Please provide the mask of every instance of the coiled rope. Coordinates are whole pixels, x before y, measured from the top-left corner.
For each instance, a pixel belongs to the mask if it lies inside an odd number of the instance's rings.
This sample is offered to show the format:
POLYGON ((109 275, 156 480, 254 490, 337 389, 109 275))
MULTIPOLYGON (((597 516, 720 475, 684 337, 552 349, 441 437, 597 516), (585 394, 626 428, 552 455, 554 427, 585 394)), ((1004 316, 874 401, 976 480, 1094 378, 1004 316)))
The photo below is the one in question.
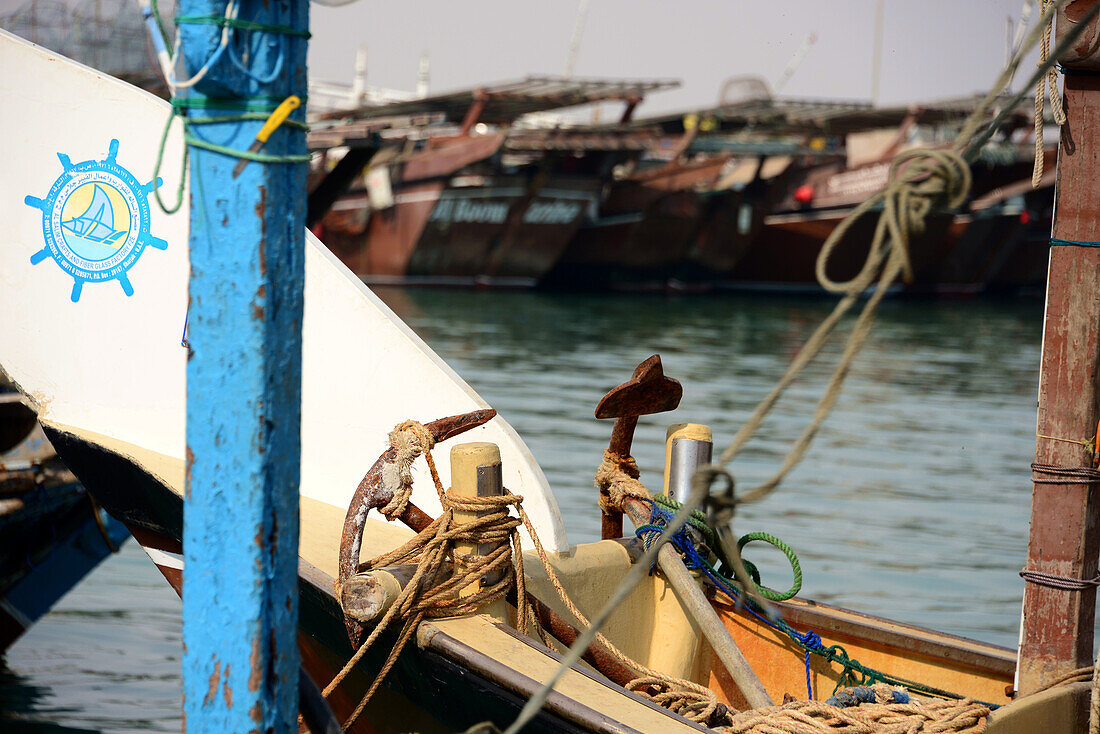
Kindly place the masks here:
POLYGON ((970 168, 961 154, 953 150, 914 150, 900 154, 891 165, 886 188, 858 206, 826 239, 816 263, 817 279, 825 289, 844 296, 810 337, 777 383, 740 428, 720 458, 719 464, 726 465, 739 453, 786 390, 808 364, 816 358, 843 317, 873 284, 874 291, 855 322, 839 361, 810 422, 795 442, 777 471, 768 479, 739 497, 739 502, 753 502, 767 496, 803 458, 821 425, 834 407, 853 360, 869 335, 878 306, 898 277, 913 279, 909 251, 910 234, 924 232, 928 215, 937 209, 956 209, 966 200, 971 182, 970 168), (859 273, 850 280, 837 283, 826 274, 833 253, 856 221, 881 205, 881 212, 866 259, 859 273))
MULTIPOLYGON (((720 553, 714 530, 708 526, 702 513, 693 513, 687 525, 674 535, 669 542, 679 551, 689 570, 700 570, 720 577, 726 585, 741 586, 731 575, 720 573, 707 559, 708 555, 720 553), (705 548, 702 552, 688 530, 689 527, 701 534, 705 548)), ((793 579, 792 586, 783 593, 762 585, 759 571, 755 565, 742 557, 742 561, 752 580, 757 594, 770 601, 784 601, 792 598, 801 590, 803 579, 800 561, 792 548, 776 536, 760 531, 744 535, 737 541, 737 550, 741 551, 748 543, 756 541, 766 542, 781 551, 786 557, 791 566, 793 579)), ((647 548, 664 530, 680 503, 663 495, 655 495, 649 502, 651 511, 649 523, 636 529, 636 535, 647 548)))
POLYGON ((800 701, 749 711, 735 715, 730 725, 719 730, 725 734, 834 734, 839 731, 848 734, 913 734, 921 731, 972 733, 983 732, 990 712, 988 707, 972 701, 909 701, 897 704, 892 688, 878 684, 871 688, 875 697, 870 701, 859 700, 858 705, 846 706, 834 705, 828 702, 800 701))
MULTIPOLYGON (((602 624, 641 579, 646 570, 642 564, 652 564, 660 546, 674 535, 708 496, 710 485, 721 475, 732 485, 732 474, 722 467, 733 459, 798 372, 816 356, 829 333, 855 300, 855 294, 845 294, 844 298, 801 350, 777 386, 760 404, 720 458, 718 466, 703 467, 692 477, 692 489, 688 504, 679 510, 660 537, 621 583, 589 629, 573 644, 553 677, 530 699, 505 734, 515 734, 535 716, 555 683, 581 656, 602 624)), ((1017 93, 987 122, 987 118, 1001 91, 1007 87, 1023 58, 1036 44, 1044 26, 1048 26, 1060 3, 1048 8, 986 96, 966 121, 952 149, 966 161, 974 160, 1008 114, 1022 98, 1023 92, 1017 93)), ((849 348, 829 387, 812 421, 776 475, 741 498, 730 498, 730 503, 759 500, 772 492, 801 457, 836 396, 835 391, 843 380, 855 350, 849 348)), ((878 285, 852 336, 869 327, 873 311, 889 286, 908 262, 907 248, 903 259, 892 248, 878 285)), ((1077 24, 1067 32, 1046 62, 1042 63, 1023 88, 1029 89, 1076 40, 1100 9, 1099 3, 1085 11, 1077 24)), ((881 220, 875 232, 878 238, 889 232, 894 242, 907 244, 907 236, 899 231, 900 220, 881 220)), ((897 191, 894 200, 903 204, 902 210, 917 213, 932 208, 914 204, 910 196, 897 191)), ((881 256, 881 239, 878 246, 872 246, 868 258, 881 256)), ((905 180, 904 186, 919 183, 915 180, 905 180)), ((906 732, 924 728, 922 723, 906 732)), ((772 728, 762 730, 772 732, 785 730, 772 728)), ((860 275, 868 276, 866 266, 860 275)), ((953 158, 952 169, 958 165, 953 158)))

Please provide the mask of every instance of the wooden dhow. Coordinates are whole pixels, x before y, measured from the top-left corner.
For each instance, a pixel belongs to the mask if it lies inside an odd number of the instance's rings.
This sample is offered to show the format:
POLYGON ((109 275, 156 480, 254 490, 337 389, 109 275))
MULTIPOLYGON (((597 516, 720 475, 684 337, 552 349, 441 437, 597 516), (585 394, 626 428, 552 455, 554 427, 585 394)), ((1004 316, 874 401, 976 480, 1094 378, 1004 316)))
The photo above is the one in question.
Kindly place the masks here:
POLYGON ((522 117, 583 104, 622 101, 630 112, 647 93, 675 86, 672 82, 534 77, 343 113, 347 119, 317 132, 315 146, 346 145, 349 153, 331 172, 321 174, 315 190, 321 190, 329 179, 338 182, 369 166, 364 180, 343 180, 351 189, 334 201, 328 214, 313 206, 315 227, 335 253, 369 284, 397 283, 531 287, 557 262, 563 250, 600 200, 604 179, 623 147, 610 135, 584 144, 568 143, 562 134, 510 127, 522 117), (364 123, 415 115, 436 121, 432 126, 390 130, 385 137, 361 137, 364 123))

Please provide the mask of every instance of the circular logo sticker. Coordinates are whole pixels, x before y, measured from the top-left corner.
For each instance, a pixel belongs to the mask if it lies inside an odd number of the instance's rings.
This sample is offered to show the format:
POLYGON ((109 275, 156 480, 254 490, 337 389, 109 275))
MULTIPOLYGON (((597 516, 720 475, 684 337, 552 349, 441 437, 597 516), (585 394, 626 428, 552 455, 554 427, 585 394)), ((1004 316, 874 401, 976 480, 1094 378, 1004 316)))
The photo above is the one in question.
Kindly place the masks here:
POLYGON ((45 246, 29 258, 34 265, 50 256, 63 271, 75 278, 70 300, 78 302, 84 282, 117 280, 128 297, 134 292, 126 274, 148 245, 164 251, 168 242, 150 235, 150 211, 148 196, 161 183, 160 179, 143 185, 126 169, 117 163, 118 141, 112 139, 106 159, 72 164, 68 156, 58 153, 63 169, 44 200, 26 195, 24 203, 42 210, 45 246))

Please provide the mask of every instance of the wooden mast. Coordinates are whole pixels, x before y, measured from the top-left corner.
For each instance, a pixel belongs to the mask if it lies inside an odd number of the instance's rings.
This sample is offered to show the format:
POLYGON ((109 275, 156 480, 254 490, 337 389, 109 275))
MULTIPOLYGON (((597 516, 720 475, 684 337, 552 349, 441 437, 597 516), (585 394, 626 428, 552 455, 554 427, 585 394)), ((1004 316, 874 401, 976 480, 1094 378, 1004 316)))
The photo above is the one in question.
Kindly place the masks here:
MULTIPOLYGON (((1097 30, 1095 19, 1072 51, 1060 60, 1065 69, 1064 102, 1067 120, 1061 131, 1058 161, 1057 197, 1048 278, 1040 379, 1030 539, 1026 569, 1072 580, 1087 580, 1096 577, 1100 538, 1097 491, 1092 442, 1100 415, 1100 246, 1100 140, 1100 55, 1090 52, 1097 30)), ((1091 665, 1096 587, 1061 588, 1032 580, 1026 583, 1018 674, 1019 694, 1031 693, 1072 670, 1091 665)), ((1072 0, 1057 13, 1059 37, 1098 0, 1072 0)))

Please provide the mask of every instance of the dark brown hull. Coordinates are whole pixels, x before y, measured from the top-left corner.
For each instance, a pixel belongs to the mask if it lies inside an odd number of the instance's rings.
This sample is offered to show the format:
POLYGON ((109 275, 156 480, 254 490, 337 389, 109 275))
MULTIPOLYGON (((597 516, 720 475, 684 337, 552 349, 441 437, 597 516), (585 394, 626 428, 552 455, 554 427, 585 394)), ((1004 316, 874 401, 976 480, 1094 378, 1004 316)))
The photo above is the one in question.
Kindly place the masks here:
POLYGON ((1053 187, 1048 187, 1025 194, 1023 206, 1006 205, 974 214, 970 225, 944 265, 939 277, 941 289, 950 292, 992 292, 996 293, 1041 292, 1045 287, 1050 245, 1050 233, 1053 203, 1053 187))
POLYGON ((728 159, 721 157, 687 164, 674 164, 614 182, 596 220, 581 227, 556 266, 545 278, 544 285, 559 288, 582 288, 663 289, 686 259, 704 208, 702 197, 694 187, 708 185, 716 178, 728 159))
POLYGON ((488 145, 482 150, 463 140, 450 145, 473 148, 461 159, 446 147, 439 151, 424 151, 407 163, 391 167, 392 206, 371 212, 367 190, 354 191, 337 201, 321 222, 318 233, 327 246, 356 274, 369 283, 413 283, 463 285, 533 286, 554 265, 595 204, 601 184, 598 178, 545 175, 457 175, 435 158, 446 153, 451 163, 477 164, 485 159, 475 155, 496 151, 488 145))
POLYGON ((759 235, 763 227, 767 204, 762 198, 746 196, 744 191, 725 190, 704 195, 704 211, 685 259, 675 275, 678 279, 689 282, 711 282, 725 280, 734 270, 759 235))
POLYGON ((485 270, 485 279, 491 282, 503 278, 519 278, 537 282, 557 264, 589 213, 597 204, 601 182, 595 178, 553 179, 517 212, 490 254, 485 270))
MULTIPOLYGON (((730 279, 738 283, 772 287, 819 287, 816 275, 816 263, 825 241, 851 210, 782 214, 768 217, 758 238, 731 273, 730 279)), ((914 278, 910 287, 921 290, 934 288, 942 263, 966 228, 969 219, 948 213, 930 215, 924 232, 910 240, 910 255, 914 278)), ((878 216, 872 212, 859 220, 851 227, 844 241, 834 250, 825 273, 834 281, 846 281, 856 276, 865 262, 878 216)))
MULTIPOLYGON (((600 288, 604 287, 634 289, 664 288, 667 281, 686 258, 698 214, 697 202, 673 201, 659 203, 654 210, 645 214, 600 221, 582 227, 566 250, 558 264, 544 281, 544 285, 567 288, 600 288)), ((690 191, 669 196, 681 199, 694 196, 690 191)))
POLYGON ((478 285, 533 286, 557 262, 596 199, 598 184, 597 180, 550 180, 533 192, 527 177, 512 177, 493 177, 465 190, 454 188, 444 189, 429 216, 412 253, 406 274, 409 278, 425 282, 435 279, 453 282, 467 282, 478 285))

